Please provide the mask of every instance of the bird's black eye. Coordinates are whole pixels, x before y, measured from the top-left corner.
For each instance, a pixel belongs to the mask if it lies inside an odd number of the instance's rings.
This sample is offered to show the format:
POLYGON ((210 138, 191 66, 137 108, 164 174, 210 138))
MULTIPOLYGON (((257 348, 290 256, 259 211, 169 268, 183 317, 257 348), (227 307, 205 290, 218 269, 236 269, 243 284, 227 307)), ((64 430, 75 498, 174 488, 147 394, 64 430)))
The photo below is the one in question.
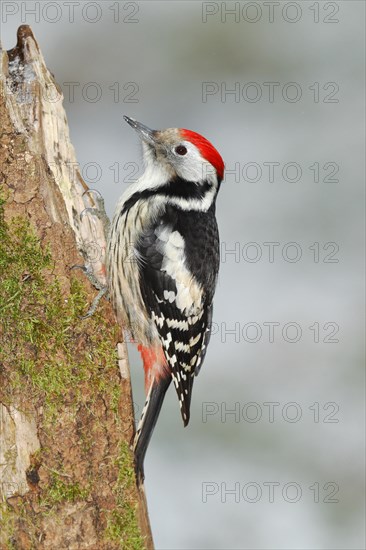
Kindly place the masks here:
POLYGON ((180 145, 175 148, 175 152, 179 155, 183 156, 187 153, 187 149, 184 145, 180 145))

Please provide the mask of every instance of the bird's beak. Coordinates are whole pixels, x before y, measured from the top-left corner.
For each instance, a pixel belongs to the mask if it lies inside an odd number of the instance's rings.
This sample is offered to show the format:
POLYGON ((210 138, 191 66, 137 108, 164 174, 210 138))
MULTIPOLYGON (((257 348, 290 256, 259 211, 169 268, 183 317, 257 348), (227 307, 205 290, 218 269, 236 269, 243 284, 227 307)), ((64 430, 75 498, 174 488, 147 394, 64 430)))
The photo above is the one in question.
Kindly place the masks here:
POLYGON ((156 144, 156 131, 149 128, 143 124, 127 116, 123 116, 124 120, 135 130, 141 139, 149 144, 154 145, 156 144))

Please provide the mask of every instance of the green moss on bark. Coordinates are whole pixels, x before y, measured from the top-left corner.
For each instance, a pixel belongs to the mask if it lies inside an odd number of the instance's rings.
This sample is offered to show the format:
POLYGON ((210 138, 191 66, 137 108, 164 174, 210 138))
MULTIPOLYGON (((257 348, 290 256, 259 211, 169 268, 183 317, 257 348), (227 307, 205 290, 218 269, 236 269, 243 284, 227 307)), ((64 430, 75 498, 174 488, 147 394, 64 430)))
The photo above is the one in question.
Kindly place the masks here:
MULTIPOLYGON (((95 485, 95 467, 88 473, 82 469, 83 458, 90 461, 98 442, 98 434, 103 433, 103 416, 95 417, 102 403, 108 413, 112 411, 117 431, 120 425, 121 403, 121 383, 116 371, 116 354, 114 350, 117 334, 116 329, 98 312, 89 320, 80 320, 89 306, 84 284, 79 274, 71 275, 69 287, 65 292, 65 285, 56 274, 55 264, 49 248, 43 248, 35 231, 26 219, 16 218, 6 223, 4 219, 4 201, 0 197, 0 375, 3 381, 0 399, 5 405, 14 406, 26 413, 36 413, 39 430, 44 433, 39 456, 33 457, 36 489, 14 506, 4 505, 1 520, 3 532, 7 534, 7 548, 13 548, 15 532, 21 522, 25 531, 29 531, 29 541, 32 545, 42 531, 42 524, 47 515, 56 513, 60 505, 67 502, 90 501, 99 498, 95 485), (51 443, 54 433, 66 434, 70 425, 77 435, 78 471, 72 472, 72 457, 64 472, 64 463, 57 463, 57 454, 49 449, 47 443, 51 443), (43 475, 39 481, 37 471, 43 467, 43 475), (27 506, 32 499, 33 513, 27 506)), ((119 438, 119 449, 106 435, 108 451, 114 444, 115 458, 111 460, 103 449, 109 485, 112 479, 114 503, 102 509, 102 537, 106 542, 103 548, 121 547, 127 550, 142 550, 145 546, 138 525, 135 480, 131 453, 127 441, 119 438)))
POLYGON ((135 481, 135 474, 130 452, 126 444, 122 442, 119 455, 115 461, 118 468, 118 478, 113 490, 116 500, 116 508, 112 512, 109 518, 106 531, 106 535, 110 540, 121 541, 121 548, 128 548, 132 550, 140 550, 145 547, 138 527, 137 516, 136 503, 134 503, 131 495, 135 481))

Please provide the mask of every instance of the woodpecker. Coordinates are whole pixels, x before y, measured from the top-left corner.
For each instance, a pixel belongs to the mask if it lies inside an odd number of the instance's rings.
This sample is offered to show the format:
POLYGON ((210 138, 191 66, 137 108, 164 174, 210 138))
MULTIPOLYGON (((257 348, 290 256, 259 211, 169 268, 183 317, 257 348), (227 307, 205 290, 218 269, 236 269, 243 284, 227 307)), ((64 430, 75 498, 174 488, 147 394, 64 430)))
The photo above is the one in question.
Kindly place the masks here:
POLYGON ((189 423, 191 395, 194 377, 200 371, 210 337, 213 299, 219 270, 219 238, 215 212, 216 197, 224 174, 224 163, 219 153, 209 141, 198 133, 185 129, 171 128, 163 130, 153 130, 125 115, 125 120, 137 133, 141 140, 145 170, 139 180, 129 186, 118 201, 110 228, 106 261, 109 295, 119 321, 137 343, 144 363, 146 400, 134 440, 135 464, 138 482, 144 481, 144 457, 168 387, 173 379, 178 398, 184 426, 189 423))

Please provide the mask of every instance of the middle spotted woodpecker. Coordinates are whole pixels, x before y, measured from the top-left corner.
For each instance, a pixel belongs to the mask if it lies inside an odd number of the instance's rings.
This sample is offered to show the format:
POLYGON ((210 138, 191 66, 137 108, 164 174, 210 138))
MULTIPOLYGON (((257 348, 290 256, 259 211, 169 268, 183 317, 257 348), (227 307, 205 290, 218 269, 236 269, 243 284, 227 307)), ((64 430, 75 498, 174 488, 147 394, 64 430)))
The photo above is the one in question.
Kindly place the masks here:
POLYGON ((176 389, 184 425, 188 425, 193 382, 201 367, 210 337, 213 298, 219 269, 219 238, 215 214, 215 203, 224 171, 224 163, 220 155, 210 142, 198 133, 184 129, 152 130, 126 115, 125 120, 137 133, 142 141, 145 171, 141 178, 127 189, 118 202, 111 225, 107 249, 107 267, 109 294, 118 318, 124 328, 128 329, 139 348, 144 364, 146 401, 137 430, 134 444, 136 472, 140 483, 144 478, 143 465, 145 454, 167 390, 172 379, 176 389))

